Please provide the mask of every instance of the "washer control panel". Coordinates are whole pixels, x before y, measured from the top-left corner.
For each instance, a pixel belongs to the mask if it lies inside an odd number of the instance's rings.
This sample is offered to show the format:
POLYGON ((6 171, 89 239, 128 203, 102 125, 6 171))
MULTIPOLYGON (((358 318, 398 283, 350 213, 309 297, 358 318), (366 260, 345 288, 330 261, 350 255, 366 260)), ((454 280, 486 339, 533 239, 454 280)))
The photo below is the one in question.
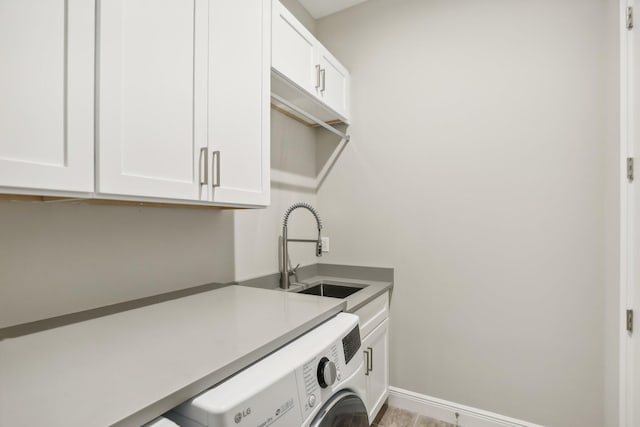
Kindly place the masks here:
POLYGON ((299 339, 298 342, 305 342, 305 352, 309 357, 295 369, 301 412, 304 419, 315 416, 315 412, 326 403, 335 392, 344 386, 345 381, 352 381, 354 373, 362 368, 362 358, 358 357, 360 345, 360 336, 357 316, 342 313, 299 339))
POLYGON ((326 399, 334 385, 338 384, 342 378, 342 373, 346 368, 341 352, 338 348, 342 346, 340 341, 334 343, 317 356, 310 360, 297 370, 299 379, 299 383, 302 383, 302 388, 299 384, 301 395, 306 397, 301 398, 302 410, 305 416, 311 413, 318 405, 326 399))
POLYGON ((326 388, 334 384, 336 380, 336 376, 337 371, 335 363, 327 358, 328 357, 323 357, 320 361, 318 365, 317 372, 317 376, 318 382, 321 388, 326 388))
POLYGON ((357 354, 359 354, 359 351, 361 344, 359 327, 357 326, 351 330, 342 340, 344 355, 346 363, 349 363, 352 358, 357 354))
POLYGON ((304 408, 305 412, 315 406, 315 403, 320 393, 320 388, 316 378, 316 369, 317 363, 316 359, 311 360, 311 361, 304 364, 302 370, 304 386, 304 391, 307 398, 306 404, 304 408))

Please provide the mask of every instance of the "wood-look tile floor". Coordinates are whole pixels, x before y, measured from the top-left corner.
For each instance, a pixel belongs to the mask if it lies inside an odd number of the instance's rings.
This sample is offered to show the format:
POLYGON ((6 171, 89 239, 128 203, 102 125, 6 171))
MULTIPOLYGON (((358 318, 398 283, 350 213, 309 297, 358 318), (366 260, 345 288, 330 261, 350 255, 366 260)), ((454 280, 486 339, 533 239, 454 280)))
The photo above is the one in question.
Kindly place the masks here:
POLYGON ((455 425, 442 421, 437 420, 421 415, 402 409, 390 407, 385 404, 372 424, 372 427, 455 427, 455 425))

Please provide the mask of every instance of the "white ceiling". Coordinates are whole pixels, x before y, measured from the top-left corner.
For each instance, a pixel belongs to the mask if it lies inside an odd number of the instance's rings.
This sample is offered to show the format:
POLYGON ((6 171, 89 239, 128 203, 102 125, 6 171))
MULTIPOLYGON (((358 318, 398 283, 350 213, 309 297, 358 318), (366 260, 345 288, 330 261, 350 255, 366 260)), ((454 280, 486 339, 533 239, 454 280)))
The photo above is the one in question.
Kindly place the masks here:
POLYGON ((318 19, 348 8, 357 4, 362 3, 367 0, 299 0, 299 1, 315 19, 318 19))

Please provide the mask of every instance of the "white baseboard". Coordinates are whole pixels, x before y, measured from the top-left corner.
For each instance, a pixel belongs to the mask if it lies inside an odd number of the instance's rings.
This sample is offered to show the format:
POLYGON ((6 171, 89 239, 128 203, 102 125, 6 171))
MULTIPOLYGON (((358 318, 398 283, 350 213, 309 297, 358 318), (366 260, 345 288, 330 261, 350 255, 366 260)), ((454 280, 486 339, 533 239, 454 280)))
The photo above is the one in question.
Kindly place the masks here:
POLYGON ((395 387, 389 387, 389 392, 388 405, 411 411, 416 413, 464 427, 543 427, 543 426, 482 410, 451 402, 437 398, 424 395, 395 387))

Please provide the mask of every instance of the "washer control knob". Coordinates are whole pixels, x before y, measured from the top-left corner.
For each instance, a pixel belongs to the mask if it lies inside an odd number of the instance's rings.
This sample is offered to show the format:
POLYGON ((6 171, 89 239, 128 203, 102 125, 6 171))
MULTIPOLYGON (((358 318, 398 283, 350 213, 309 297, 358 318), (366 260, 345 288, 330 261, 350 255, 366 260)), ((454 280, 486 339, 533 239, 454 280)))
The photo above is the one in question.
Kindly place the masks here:
POLYGON ((332 361, 325 357, 323 357, 320 361, 318 365, 317 374, 318 381, 320 386, 324 388, 334 384, 336 380, 337 372, 335 364, 332 361))
POLYGON ((313 394, 311 394, 308 398, 308 404, 312 409, 316 403, 316 396, 313 394))

